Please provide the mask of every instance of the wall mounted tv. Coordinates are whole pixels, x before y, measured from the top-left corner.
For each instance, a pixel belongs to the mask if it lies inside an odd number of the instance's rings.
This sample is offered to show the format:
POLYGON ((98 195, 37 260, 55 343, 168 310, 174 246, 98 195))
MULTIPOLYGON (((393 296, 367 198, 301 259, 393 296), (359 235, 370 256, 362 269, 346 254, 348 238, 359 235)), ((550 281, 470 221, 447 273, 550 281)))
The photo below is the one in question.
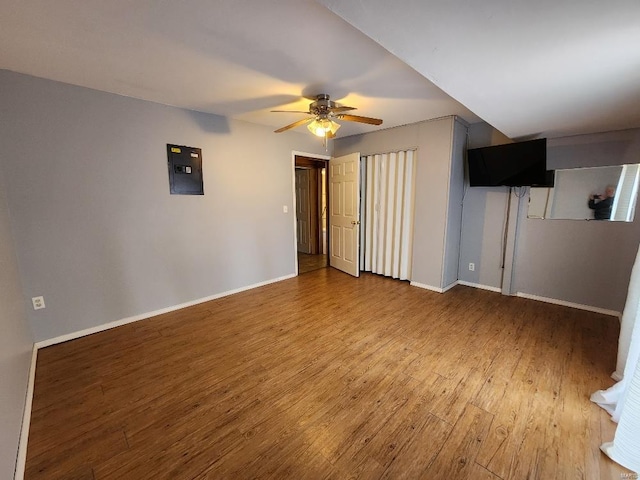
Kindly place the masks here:
POLYGON ((547 171, 546 164, 546 139, 535 140, 481 148, 469 149, 467 153, 470 186, 474 187, 483 186, 526 186, 553 187, 554 176, 553 171, 547 171))

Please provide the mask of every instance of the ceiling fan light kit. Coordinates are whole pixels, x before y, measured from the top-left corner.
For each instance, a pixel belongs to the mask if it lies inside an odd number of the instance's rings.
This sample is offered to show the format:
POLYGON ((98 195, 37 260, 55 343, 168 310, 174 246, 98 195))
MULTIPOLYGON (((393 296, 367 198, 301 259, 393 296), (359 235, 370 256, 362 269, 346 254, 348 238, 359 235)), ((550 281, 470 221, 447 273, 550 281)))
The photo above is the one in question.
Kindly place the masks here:
POLYGON ((330 136, 335 136, 336 133, 340 126, 339 124, 327 118, 323 118, 319 119, 315 119, 307 125, 308 130, 315 135, 319 137, 324 137, 330 134, 330 136))
POLYGON ((313 118, 302 119, 275 130, 275 133, 280 133, 293 128, 306 124, 309 131, 313 134, 324 139, 333 138, 340 126, 334 119, 349 121, 374 125, 381 125, 383 121, 381 119, 351 115, 343 113, 348 111, 355 110, 355 107, 341 106, 330 100, 330 96, 326 94, 320 94, 316 96, 316 100, 310 104, 308 112, 274 110, 271 112, 280 113, 302 113, 310 116, 313 118))

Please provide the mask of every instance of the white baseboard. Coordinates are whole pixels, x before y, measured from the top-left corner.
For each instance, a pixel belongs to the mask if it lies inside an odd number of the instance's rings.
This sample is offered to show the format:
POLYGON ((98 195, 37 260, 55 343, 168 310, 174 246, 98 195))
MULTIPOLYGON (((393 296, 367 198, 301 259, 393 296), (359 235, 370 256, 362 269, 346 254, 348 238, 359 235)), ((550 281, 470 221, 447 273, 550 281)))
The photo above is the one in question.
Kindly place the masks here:
POLYGON ((14 480, 21 480, 24 478, 26 463, 28 439, 34 390, 37 355, 38 347, 34 344, 33 346, 31 362, 29 373, 21 430, 18 448, 15 473, 14 474, 14 480))
POLYGON ((82 337, 134 322, 202 303, 220 298, 245 291, 292 278, 296 276, 295 274, 288 275, 227 291, 180 304, 118 320, 79 331, 40 341, 35 344, 36 348, 42 348, 82 337))
POLYGON ((621 312, 615 311, 587 305, 579 304, 562 300, 555 299, 551 298, 528 294, 521 292, 517 292, 516 296, 520 297, 544 302, 578 309, 613 316, 619 317, 621 314, 621 312))
POLYGON ((459 280, 458 279, 458 284, 471 287, 490 291, 500 293, 502 292, 501 288, 492 286, 475 283, 459 280))
MULTIPOLYGON (((519 292, 517 292, 515 296, 534 300, 578 309, 613 316, 620 318, 621 312, 566 301, 519 292)), ((443 293, 454 287, 456 285, 461 285, 490 291, 498 293, 502 292, 501 288, 480 284, 459 280, 444 288, 436 287, 416 282, 411 282, 410 285, 425 289, 439 293, 443 293)))
POLYGON ((459 284, 459 282, 457 281, 455 281, 442 289, 442 293, 444 293, 451 289, 459 284))
POLYGON ((445 290, 443 288, 431 286, 429 285, 411 281, 409 285, 439 293, 444 293, 445 290))
POLYGON ((428 285, 416 282, 411 282, 410 285, 425 289, 439 293, 444 293, 451 289, 457 285, 462 285, 482 289, 502 293, 500 288, 479 284, 458 280, 443 288, 428 285))

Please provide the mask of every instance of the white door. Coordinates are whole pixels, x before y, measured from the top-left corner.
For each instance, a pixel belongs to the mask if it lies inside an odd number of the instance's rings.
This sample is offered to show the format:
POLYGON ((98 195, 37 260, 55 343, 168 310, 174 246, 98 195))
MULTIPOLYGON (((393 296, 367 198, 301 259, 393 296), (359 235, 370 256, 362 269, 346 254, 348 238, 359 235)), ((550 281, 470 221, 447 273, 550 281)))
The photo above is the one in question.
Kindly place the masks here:
POLYGON ((329 166, 330 189, 329 196, 330 261, 330 265, 355 277, 359 276, 359 240, 360 168, 360 152, 330 159, 329 166))
POLYGON ((297 248, 298 252, 307 253, 311 253, 311 249, 310 226, 311 222, 310 199, 309 170, 305 169, 296 168, 295 172, 296 180, 296 207, 297 229, 297 248))

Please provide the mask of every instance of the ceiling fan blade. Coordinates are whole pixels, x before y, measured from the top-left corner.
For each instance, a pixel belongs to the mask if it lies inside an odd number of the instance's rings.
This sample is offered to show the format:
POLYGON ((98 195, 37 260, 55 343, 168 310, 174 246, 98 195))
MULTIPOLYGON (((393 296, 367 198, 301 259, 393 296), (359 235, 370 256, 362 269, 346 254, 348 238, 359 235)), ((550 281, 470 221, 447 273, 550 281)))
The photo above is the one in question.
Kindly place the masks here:
POLYGON ((280 133, 285 131, 299 126, 312 121, 314 119, 312 118, 306 118, 297 121, 285 126, 278 129, 273 132, 278 133, 280 133))
POLYGON ((339 112, 341 112, 355 110, 357 109, 355 107, 341 106, 335 106, 337 107, 332 107, 328 108, 329 111, 334 113, 339 112))
POLYGON ((297 111, 279 110, 272 110, 269 112, 276 113, 299 113, 311 115, 311 113, 307 111, 297 111))
POLYGON ((342 120, 349 121, 363 123, 374 125, 381 125, 383 122, 383 120, 369 117, 357 116, 355 115, 341 114, 336 116, 342 120))

